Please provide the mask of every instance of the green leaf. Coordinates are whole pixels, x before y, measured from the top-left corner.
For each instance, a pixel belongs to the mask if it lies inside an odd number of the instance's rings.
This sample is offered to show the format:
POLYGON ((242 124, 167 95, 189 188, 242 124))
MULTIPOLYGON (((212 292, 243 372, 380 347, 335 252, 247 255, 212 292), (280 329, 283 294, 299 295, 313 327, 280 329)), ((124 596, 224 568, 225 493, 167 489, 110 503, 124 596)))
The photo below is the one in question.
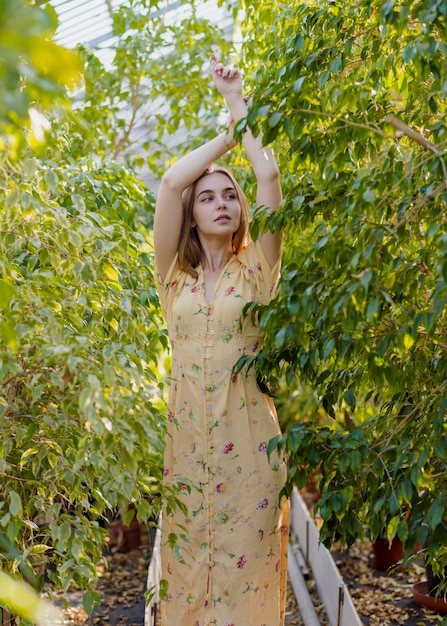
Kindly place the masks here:
POLYGON ((277 111, 270 115, 268 119, 268 124, 270 128, 274 128, 278 125, 281 120, 283 116, 283 113, 277 111))
POLYGON ((324 349, 323 355, 323 359, 327 359, 332 352, 335 346, 335 340, 336 339, 332 338, 326 342, 324 349))
POLYGON ((12 490, 9 493, 9 511, 13 517, 21 517, 23 512, 22 500, 19 494, 16 491, 12 490))
POLYGON ((44 179, 47 186, 50 190, 55 191, 59 182, 58 177, 54 170, 49 169, 44 172, 44 179))
POLYGON ((83 596, 82 601, 82 605, 87 615, 91 615, 96 604, 100 604, 101 599, 98 593, 91 591, 87 591, 83 596))
POLYGON ((300 76, 295 82, 293 86, 293 92, 296 94, 300 93, 301 90, 304 82, 306 80, 306 76, 300 76))
POLYGON ((432 531, 435 531, 439 524, 443 521, 446 510, 444 504, 440 500, 436 500, 430 507, 428 511, 427 518, 427 522, 432 531))
POLYGON ((379 299, 376 297, 371 300, 368 303, 366 311, 366 316, 368 321, 373 321, 375 317, 378 313, 379 311, 380 303, 379 299))
POLYGON ((0 307, 6 308, 9 304, 14 294, 15 289, 12 283, 4 279, 0 279, 0 307))
POLYGON ((386 532, 386 537, 389 542, 393 540, 397 533, 401 520, 400 516, 395 516, 390 519, 390 520, 387 525, 386 532))
POLYGON ((435 440, 434 443, 434 450, 437 456, 443 460, 447 460, 447 437, 445 436, 443 437, 435 440))
POLYGON ((59 541, 63 542, 67 542, 71 535, 71 525, 68 521, 64 521, 60 526, 58 530, 58 537, 59 541))

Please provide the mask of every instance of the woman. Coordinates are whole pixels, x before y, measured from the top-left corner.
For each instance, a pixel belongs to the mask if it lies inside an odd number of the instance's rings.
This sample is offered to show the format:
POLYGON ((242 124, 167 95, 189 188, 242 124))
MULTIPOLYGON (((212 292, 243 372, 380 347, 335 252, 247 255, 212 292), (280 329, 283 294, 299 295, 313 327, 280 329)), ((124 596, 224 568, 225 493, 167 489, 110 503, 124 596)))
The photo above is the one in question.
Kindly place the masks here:
MULTIPOLYGON (((256 355, 262 340, 262 332, 250 319, 241 317, 244 305, 254 300, 267 304, 273 295, 279 275, 281 234, 266 233, 253 244, 248 235, 249 210, 245 197, 232 175, 221 168, 212 169, 212 164, 235 145, 231 127, 247 114, 240 71, 218 64, 213 55, 211 72, 215 83, 232 117, 230 129, 182 158, 164 173, 158 195, 153 229, 160 297, 168 328, 173 356, 164 475, 166 483, 179 483, 185 508, 164 515, 162 526, 162 578, 167 581, 167 591, 162 603, 162 625, 170 626, 281 626, 284 619, 288 529, 287 504, 279 506, 279 492, 287 478, 283 461, 266 457, 266 443, 280 431, 272 401, 259 390, 253 370, 235 375, 232 368, 243 354, 256 355)), ((242 142, 257 179, 257 204, 276 210, 282 198, 278 169, 271 151, 247 129, 242 142)))

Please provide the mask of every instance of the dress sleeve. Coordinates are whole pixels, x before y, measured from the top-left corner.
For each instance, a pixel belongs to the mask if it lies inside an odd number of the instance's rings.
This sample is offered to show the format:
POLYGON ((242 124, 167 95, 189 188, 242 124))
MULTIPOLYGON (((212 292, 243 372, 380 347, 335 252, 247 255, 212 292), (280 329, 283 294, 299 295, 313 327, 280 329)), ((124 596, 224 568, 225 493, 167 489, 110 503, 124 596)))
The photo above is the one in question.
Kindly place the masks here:
POLYGON ((172 308, 172 301, 176 291, 177 281, 177 277, 179 273, 178 260, 178 254, 177 252, 169 268, 164 281, 161 278, 157 268, 155 274, 155 279, 158 292, 162 309, 166 320, 169 312, 172 308))
POLYGON ((238 260, 247 268, 249 280, 254 281, 257 289, 259 299, 262 304, 268 304, 276 294, 279 280, 281 263, 281 258, 280 256, 272 268, 266 259, 259 240, 252 242, 238 254, 238 260))

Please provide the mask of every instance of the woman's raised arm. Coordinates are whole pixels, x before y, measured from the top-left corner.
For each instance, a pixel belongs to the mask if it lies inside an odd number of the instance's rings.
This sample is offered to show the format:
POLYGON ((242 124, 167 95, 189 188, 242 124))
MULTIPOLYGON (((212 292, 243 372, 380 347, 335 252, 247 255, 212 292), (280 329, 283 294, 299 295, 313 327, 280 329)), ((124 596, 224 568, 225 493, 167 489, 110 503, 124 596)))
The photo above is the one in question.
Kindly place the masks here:
MULTIPOLYGON (((267 207, 273 211, 277 210, 282 199, 279 171, 276 160, 270 148, 262 145, 262 133, 255 138, 249 128, 243 133, 243 143, 245 151, 252 167, 257 181, 257 194, 256 201, 258 207, 262 206, 267 207)), ((222 66, 213 55, 211 59, 213 79, 219 91, 223 97, 230 112, 233 121, 235 122, 247 116, 247 106, 242 91, 242 79, 239 71, 233 68, 222 66)), ((272 267, 281 254, 282 233, 270 233, 260 236, 260 242, 267 260, 272 267)))
POLYGON ((157 269, 162 280, 164 280, 177 251, 182 222, 182 193, 192 183, 213 163, 235 145, 231 132, 221 134, 210 141, 184 156, 166 171, 162 178, 157 197, 154 224, 154 244, 157 269))

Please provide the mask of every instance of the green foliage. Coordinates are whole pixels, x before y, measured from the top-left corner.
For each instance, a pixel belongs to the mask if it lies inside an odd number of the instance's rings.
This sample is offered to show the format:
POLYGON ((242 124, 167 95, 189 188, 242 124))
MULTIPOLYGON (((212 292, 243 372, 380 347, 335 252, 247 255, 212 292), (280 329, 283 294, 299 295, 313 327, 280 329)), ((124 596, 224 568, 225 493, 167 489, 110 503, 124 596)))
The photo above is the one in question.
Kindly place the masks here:
MULTIPOLYGON (((285 395, 301 380, 298 390, 308 384, 322 409, 335 420, 328 425, 315 413, 299 413, 280 443, 291 456, 289 491, 294 481, 302 484, 304 472, 316 470, 320 472, 322 536, 327 545, 340 538, 348 543, 361 534, 363 522, 369 525, 373 534, 400 535, 411 549, 417 535, 433 554, 446 542, 446 406, 445 349, 447 169, 446 165, 447 11, 444 3, 434 0, 373 3, 366 0, 351 4, 342 2, 276 3, 263 2, 261 10, 247 7, 245 55, 258 89, 247 120, 255 128, 263 128, 266 142, 275 142, 282 172, 285 197, 282 210, 273 219, 262 215, 256 229, 285 227, 286 235, 281 293, 270 309, 253 308, 269 335, 256 365, 278 383, 285 378, 285 395), (259 50, 261 30, 266 46, 259 50), (405 512, 412 512, 411 522, 406 522, 405 512)), ((278 399, 283 412, 293 408, 286 396, 278 399)))
POLYGON ((84 606, 89 613, 99 598, 95 592, 96 564, 101 556, 110 515, 121 512, 128 523, 133 510, 141 521, 150 521, 159 514, 162 493, 168 509, 180 505, 174 487, 168 493, 161 485, 164 421, 164 363, 167 341, 154 284, 151 233, 154 198, 134 172, 145 165, 156 172, 169 153, 163 139, 180 128, 194 130, 200 114, 206 121, 208 135, 214 134, 215 118, 220 108, 208 81, 200 79, 214 45, 227 52, 229 45, 219 30, 192 14, 169 26, 153 2, 134 3, 132 7, 123 6, 114 17, 114 60, 107 66, 90 50, 82 49, 79 55, 57 46, 51 38, 58 22, 51 6, 5 2, 0 17, 2 73, 0 111, 2 166, 0 170, 0 207, 2 218, 0 245, 0 470, 2 481, 0 504, 0 557, 3 567, 40 587, 45 569, 53 582, 65 589, 75 585, 85 590, 84 606), (142 126, 147 135, 148 158, 128 156, 142 126), (69 105, 65 87, 72 87, 83 62, 83 85, 69 105), (191 79, 199 86, 191 91, 191 79))
MULTIPOLYGON (((338 539, 349 544, 368 526, 372 536, 401 537, 409 555, 419 539, 439 572, 446 563, 447 518, 446 331, 447 240, 445 214, 447 201, 446 128, 447 62, 445 3, 440 0, 347 3, 342 1, 231 3, 235 17, 243 9, 241 58, 219 29, 196 17, 194 8, 176 23, 169 23, 150 0, 132 3, 113 16, 116 42, 110 66, 91 50, 80 51, 84 72, 83 92, 72 109, 64 104, 64 85, 72 86, 79 64, 76 55, 55 48, 51 38, 56 22, 52 9, 10 0, 0 8, 0 110, 2 166, 0 173, 0 324, 1 444, 0 553, 8 567, 31 576, 50 558, 59 564, 53 576, 64 588, 73 582, 87 589, 85 604, 90 609, 96 598, 93 584, 104 533, 99 524, 108 509, 136 505, 141 520, 158 511, 163 429, 163 353, 166 345, 154 283, 150 235, 153 198, 134 173, 145 166, 158 175, 168 159, 181 155, 184 147, 177 142, 171 154, 165 136, 186 133, 188 147, 213 135, 222 106, 207 76, 209 54, 215 47, 242 67, 251 101, 246 122, 274 145, 283 178, 284 203, 275 217, 259 211, 253 225, 254 236, 268 227, 286 229, 281 292, 268 310, 253 303, 246 312, 257 316, 268 335, 255 366, 274 386, 286 433, 268 447, 281 446, 291 458, 286 494, 315 471, 320 478, 322 538, 327 546, 338 539), (129 156, 141 128, 146 134, 144 157, 129 156)), ((253 180, 243 154, 235 150, 227 159, 253 202, 253 180)), ((177 505, 175 492, 165 494, 168 508, 177 505)))
MULTIPOLYGON (((15 615, 19 615, 26 619, 28 623, 37 623, 43 626, 50 626, 61 619, 61 617, 58 611, 40 598, 38 594, 30 587, 21 581, 16 580, 0 571, 0 601, 2 605, 6 605, 9 609, 13 610, 15 615)), ((1 616, 3 611, 0 611, 1 616)))
POLYGON ((64 105, 66 76, 81 66, 75 54, 58 48, 50 39, 56 23, 53 10, 23 3, 23 8, 2 4, 2 58, 18 58, 13 81, 8 74, 2 74, 1 144, 0 193, 1 228, 0 235, 0 552, 1 568, 23 576, 39 588, 46 567, 51 561, 50 578, 65 589, 74 584, 86 591, 84 606, 90 611, 98 598, 93 588, 97 576, 95 565, 102 556, 108 520, 116 511, 128 515, 130 505, 143 522, 152 520, 161 509, 160 492, 164 424, 162 387, 159 380, 167 338, 160 328, 160 310, 154 283, 150 231, 154 197, 124 165, 87 158, 78 142, 80 126, 87 132, 87 122, 64 105), (28 111, 48 109, 40 133, 28 133, 28 111), (52 67, 40 59, 45 53, 53 57, 52 67), (16 19, 23 17, 20 30, 16 19))
MULTIPOLYGON (((154 10, 152 2, 140 2, 132 6, 122 6, 114 16, 113 31, 118 40, 113 49, 113 63, 108 67, 94 51, 84 48, 82 54, 85 65, 85 101, 82 105, 82 117, 89 122, 79 140, 84 150, 100 157, 124 157, 136 167, 147 166, 154 173, 161 174, 170 155, 166 140, 171 135, 188 132, 195 134, 200 123, 202 129, 199 140, 215 135, 216 113, 222 106, 210 84, 209 71, 211 52, 217 48, 224 57, 228 57, 230 45, 220 29, 206 20, 197 16, 193 3, 186 15, 181 11, 177 18, 168 19, 163 11, 154 10), (125 152, 139 136, 143 138, 143 154, 131 157, 125 152)), ((183 150, 177 141, 172 156, 177 159, 183 150)), ((191 146, 191 136, 188 136, 187 147, 191 146)))
POLYGON ((2 126, 2 135, 0 139, 0 148, 6 147, 12 156, 17 154, 26 137, 21 131, 23 127, 33 126, 29 140, 36 142, 43 131, 41 127, 45 125, 45 119, 40 117, 36 105, 40 111, 51 105, 55 97, 64 99, 66 95, 65 87, 72 87, 79 81, 81 65, 78 56, 74 53, 54 43, 52 37, 57 25, 56 14, 51 7, 42 8, 25 0, 3 0, 0 7, 0 122, 2 126))
MULTIPOLYGON (((1 194, 3 221, 0 249, 2 345, 0 355, 1 404, 1 472, 7 479, 2 488, 0 523, 10 543, 20 547, 23 560, 39 560, 50 545, 54 547, 51 557, 64 563, 58 574, 64 587, 73 581, 81 586, 94 577, 94 565, 100 556, 105 534, 98 522, 108 512, 135 504, 140 518, 146 521, 153 513, 152 499, 160 484, 163 425, 160 411, 163 407, 158 386, 160 342, 158 300, 154 289, 152 252, 145 235, 147 227, 145 213, 154 200, 128 170, 115 166, 97 168, 90 162, 51 167, 28 158, 21 173, 16 171, 1 194)), ((12 568, 20 567, 20 559, 15 559, 12 568)))

